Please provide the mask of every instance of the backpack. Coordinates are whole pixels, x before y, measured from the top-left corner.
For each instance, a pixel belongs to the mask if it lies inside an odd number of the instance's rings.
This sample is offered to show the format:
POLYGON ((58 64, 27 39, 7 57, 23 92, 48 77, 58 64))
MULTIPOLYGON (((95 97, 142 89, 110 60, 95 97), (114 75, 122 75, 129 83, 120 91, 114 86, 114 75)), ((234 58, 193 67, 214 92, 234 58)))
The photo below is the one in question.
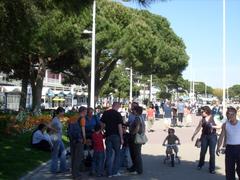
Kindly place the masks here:
POLYGON ((77 142, 79 142, 82 138, 82 132, 80 124, 80 119, 75 122, 71 123, 68 124, 67 133, 68 136, 70 140, 77 142))

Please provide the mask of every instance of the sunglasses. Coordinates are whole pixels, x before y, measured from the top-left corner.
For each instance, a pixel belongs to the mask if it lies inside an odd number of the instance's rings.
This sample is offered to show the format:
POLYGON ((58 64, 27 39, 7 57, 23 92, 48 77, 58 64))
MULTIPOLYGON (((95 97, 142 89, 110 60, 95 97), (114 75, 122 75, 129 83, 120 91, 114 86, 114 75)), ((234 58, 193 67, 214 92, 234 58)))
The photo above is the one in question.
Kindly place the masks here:
POLYGON ((228 115, 235 115, 237 113, 231 112, 227 112, 228 115))

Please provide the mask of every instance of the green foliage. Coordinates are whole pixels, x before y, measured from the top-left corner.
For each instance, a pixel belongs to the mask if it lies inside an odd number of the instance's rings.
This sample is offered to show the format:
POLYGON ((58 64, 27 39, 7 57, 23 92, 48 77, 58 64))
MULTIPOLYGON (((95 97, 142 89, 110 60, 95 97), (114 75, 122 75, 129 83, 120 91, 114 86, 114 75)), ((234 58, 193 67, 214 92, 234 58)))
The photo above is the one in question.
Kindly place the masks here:
POLYGON ((162 92, 158 93, 157 97, 158 95, 158 98, 163 99, 171 99, 171 93, 165 92, 162 92))
MULTIPOLYGON (((37 98, 39 104, 41 96, 37 90, 41 88, 45 69, 49 68, 57 72, 64 72, 66 83, 85 84, 90 84, 90 74, 91 40, 89 36, 82 33, 84 29, 91 29, 91 1, 65 1, 45 0, 41 1, 21 0, 15 0, 11 1, 3 0, 0 4, 0 9, 5 13, 0 13, 1 27, 2 32, 0 36, 1 46, 0 50, 1 62, 1 70, 7 72, 15 72, 11 75, 20 79, 31 79, 31 83, 33 87, 33 92, 39 94, 34 96, 34 103, 37 98)), ((188 56, 185 51, 185 46, 182 40, 173 32, 167 19, 157 15, 154 15, 146 11, 140 11, 124 7, 118 3, 106 0, 97 0, 96 35, 96 95, 109 78, 111 73, 119 59, 128 67, 132 66, 134 71, 138 71, 144 74, 154 74, 160 77, 164 77, 168 74, 173 74, 180 75, 187 65, 188 56)))
POLYGON ((106 97, 109 96, 110 93, 113 93, 114 96, 120 98, 127 98, 129 95, 129 78, 127 75, 127 73, 123 66, 117 66, 112 72, 107 82, 103 87, 100 93, 100 96, 106 97))
POLYGON ((229 97, 240 97, 240 85, 238 84, 239 85, 235 85, 231 87, 228 89, 229 93, 229 97))
POLYGON ((223 90, 219 88, 215 88, 214 90, 213 88, 213 95, 217 97, 218 97, 219 100, 222 100, 223 92, 223 90))

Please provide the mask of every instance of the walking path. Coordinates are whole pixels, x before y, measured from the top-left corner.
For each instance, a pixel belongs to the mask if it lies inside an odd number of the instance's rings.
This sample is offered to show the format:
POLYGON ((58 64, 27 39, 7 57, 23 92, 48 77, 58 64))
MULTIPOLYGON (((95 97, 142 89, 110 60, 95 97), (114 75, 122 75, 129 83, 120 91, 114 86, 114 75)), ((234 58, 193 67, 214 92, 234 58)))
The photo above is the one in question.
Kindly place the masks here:
MULTIPOLYGON (((120 177, 113 177, 113 179, 119 180, 117 179, 135 180, 172 180, 176 179, 183 180, 201 180, 205 179, 218 180, 225 180, 224 171, 224 156, 216 157, 216 170, 217 174, 210 174, 208 171, 208 164, 209 156, 207 153, 206 158, 207 162, 201 171, 196 169, 200 151, 200 149, 194 147, 194 142, 191 142, 191 137, 195 128, 196 127, 190 127, 176 128, 176 135, 180 138, 181 142, 181 146, 179 148, 179 155, 181 159, 181 164, 177 164, 174 168, 167 164, 163 164, 163 160, 165 156, 165 147, 162 146, 163 141, 167 134, 167 133, 163 131, 163 119, 155 122, 153 129, 156 131, 148 134, 147 133, 149 141, 146 145, 144 145, 142 150, 144 167, 144 175, 135 175, 125 174, 120 177)), ((71 179, 70 173, 53 175, 49 171, 49 162, 44 165, 38 168, 31 173, 20 179, 24 180, 27 179, 42 180, 59 179, 63 180, 67 180, 71 179)), ((100 178, 88 176, 88 173, 83 173, 81 179, 87 180, 104 179, 109 179, 104 177, 100 178)), ((199 117, 194 116, 194 124, 197 124, 199 117)))

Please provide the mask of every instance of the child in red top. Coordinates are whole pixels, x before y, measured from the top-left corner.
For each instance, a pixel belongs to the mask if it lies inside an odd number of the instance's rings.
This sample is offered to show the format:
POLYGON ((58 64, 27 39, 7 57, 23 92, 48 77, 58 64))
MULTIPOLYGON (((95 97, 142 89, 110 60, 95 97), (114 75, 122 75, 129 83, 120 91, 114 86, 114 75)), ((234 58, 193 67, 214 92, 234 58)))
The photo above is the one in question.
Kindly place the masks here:
POLYGON ((104 168, 104 163, 105 155, 103 141, 103 135, 101 131, 101 126, 98 124, 94 127, 95 131, 92 136, 93 148, 94 151, 92 165, 92 173, 90 174, 95 174, 100 177, 101 176, 103 176, 104 168))

